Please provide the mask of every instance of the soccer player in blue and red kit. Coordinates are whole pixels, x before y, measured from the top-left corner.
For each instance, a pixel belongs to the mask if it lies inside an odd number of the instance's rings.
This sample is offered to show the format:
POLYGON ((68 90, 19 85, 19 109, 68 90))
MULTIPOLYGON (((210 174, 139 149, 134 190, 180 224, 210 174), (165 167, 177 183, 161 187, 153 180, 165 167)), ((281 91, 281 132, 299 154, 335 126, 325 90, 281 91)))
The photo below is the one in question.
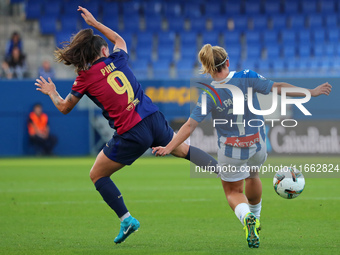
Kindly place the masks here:
MULTIPOLYGON (((55 53, 57 60, 67 65, 73 65, 78 75, 72 87, 70 94, 64 100, 58 93, 54 84, 49 77, 47 82, 42 76, 36 82, 37 90, 49 96, 59 111, 65 114, 69 113, 82 97, 86 95, 98 106, 102 109, 104 117, 108 120, 109 124, 115 131, 112 138, 98 155, 90 173, 90 178, 106 203, 114 210, 121 221, 121 230, 113 242, 122 243, 128 236, 139 228, 140 222, 131 216, 124 203, 122 195, 109 176, 126 165, 130 165, 149 148, 155 146, 165 146, 173 139, 174 133, 163 116, 152 102, 150 98, 145 95, 141 86, 127 64, 128 58, 126 43, 123 38, 106 26, 98 22, 87 9, 79 7, 82 16, 87 23, 100 31, 108 39, 115 44, 113 53, 109 54, 108 44, 102 37, 94 34, 92 29, 85 29, 80 31, 61 49, 57 49, 55 53)), ((217 161, 211 156, 197 148, 182 143, 171 152, 174 156, 185 158, 200 166, 216 165, 217 161)))
MULTIPOLYGON (((262 189, 262 185, 259 175, 259 169, 266 160, 267 156, 264 127, 259 124, 264 122, 263 116, 252 113, 248 107, 247 100, 252 100, 255 109, 260 109, 257 93, 263 94, 267 94, 275 88, 281 96, 281 88, 296 88, 296 86, 283 82, 274 82, 265 78, 253 71, 247 69, 240 72, 230 71, 228 54, 222 47, 205 44, 199 52, 199 59, 202 64, 202 73, 210 75, 213 79, 209 93, 213 93, 211 89, 216 86, 216 91, 222 102, 222 106, 216 105, 211 97, 207 97, 206 114, 202 114, 202 94, 189 119, 181 128, 174 139, 165 147, 156 147, 152 149, 156 156, 163 156, 168 154, 181 143, 188 138, 190 134, 205 117, 208 112, 212 114, 213 119, 226 119, 235 125, 215 125, 218 136, 218 161, 220 170, 222 169, 219 174, 226 197, 231 208, 244 226, 247 243, 250 248, 259 248, 259 240, 258 231, 260 227, 260 220, 262 189), (226 84, 234 85, 246 95, 244 102, 244 115, 233 115, 233 95, 230 90, 219 86, 219 85, 226 84), (254 92, 253 95, 248 95, 248 88, 252 88, 254 92), (257 120, 251 125, 245 125, 250 120, 257 120), (245 183, 245 194, 243 194, 244 185, 245 183)), ((311 96, 328 95, 331 91, 331 84, 325 83, 310 90, 311 96)), ((295 97, 306 96, 302 93, 296 92, 287 92, 288 96, 295 97)))

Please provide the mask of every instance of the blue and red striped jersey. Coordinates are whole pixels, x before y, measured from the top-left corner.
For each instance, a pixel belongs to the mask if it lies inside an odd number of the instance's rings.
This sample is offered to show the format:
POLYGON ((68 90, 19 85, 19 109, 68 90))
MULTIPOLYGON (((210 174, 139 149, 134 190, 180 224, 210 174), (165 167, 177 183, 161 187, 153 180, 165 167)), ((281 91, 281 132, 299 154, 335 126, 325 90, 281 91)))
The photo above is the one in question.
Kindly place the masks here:
POLYGON ((146 117, 158 110, 157 106, 153 104, 150 98, 146 96, 140 84, 127 64, 129 56, 126 52, 120 49, 116 49, 108 58, 103 57, 94 62, 92 66, 88 70, 80 72, 73 85, 71 93, 76 97, 81 98, 85 94, 98 106, 102 109, 103 116, 109 121, 109 125, 116 130, 118 134, 122 134, 129 130, 146 117))

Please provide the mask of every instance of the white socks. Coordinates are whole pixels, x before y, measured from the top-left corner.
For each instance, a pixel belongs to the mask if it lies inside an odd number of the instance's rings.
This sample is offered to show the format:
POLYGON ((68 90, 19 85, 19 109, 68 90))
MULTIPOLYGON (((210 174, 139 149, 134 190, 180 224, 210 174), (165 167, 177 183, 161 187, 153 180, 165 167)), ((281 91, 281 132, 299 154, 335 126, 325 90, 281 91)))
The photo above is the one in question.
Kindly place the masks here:
POLYGON ((243 225, 244 223, 244 218, 247 213, 251 212, 248 204, 246 203, 241 203, 236 206, 234 211, 237 217, 241 222, 243 225))
POLYGON ((121 222, 125 221, 123 220, 129 217, 130 215, 130 213, 129 212, 125 213, 122 217, 119 218, 121 222))
POLYGON ((260 219, 261 208, 262 198, 261 200, 258 204, 254 205, 249 204, 249 208, 251 212, 255 215, 257 219, 260 219))

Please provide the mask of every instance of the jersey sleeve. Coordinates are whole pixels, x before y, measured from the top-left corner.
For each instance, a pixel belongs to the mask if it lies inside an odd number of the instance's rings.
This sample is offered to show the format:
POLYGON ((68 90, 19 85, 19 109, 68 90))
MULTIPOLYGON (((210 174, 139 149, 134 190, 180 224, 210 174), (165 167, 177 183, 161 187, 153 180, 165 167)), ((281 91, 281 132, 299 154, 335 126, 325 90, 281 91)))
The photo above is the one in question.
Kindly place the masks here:
POLYGON ((86 92, 87 89, 86 84, 82 75, 79 75, 76 79, 73 85, 70 93, 75 96, 79 98, 83 98, 82 97, 86 92))
POLYGON ((254 89, 254 92, 257 92, 263 94, 269 94, 269 92, 270 92, 274 82, 265 78, 265 77, 253 71, 249 71, 249 78, 251 78, 251 82, 250 80, 251 85, 254 89))
POLYGON ((211 97, 204 92, 200 94, 200 96, 197 103, 190 116, 190 117, 198 122, 202 122, 207 115, 211 112, 214 106, 214 103, 211 97), (202 115, 202 95, 205 94, 206 94, 207 102, 207 114, 202 115))
POLYGON ((108 57, 114 60, 114 64, 117 66, 122 66, 128 62, 129 56, 124 50, 118 48, 113 51, 113 53, 108 57))

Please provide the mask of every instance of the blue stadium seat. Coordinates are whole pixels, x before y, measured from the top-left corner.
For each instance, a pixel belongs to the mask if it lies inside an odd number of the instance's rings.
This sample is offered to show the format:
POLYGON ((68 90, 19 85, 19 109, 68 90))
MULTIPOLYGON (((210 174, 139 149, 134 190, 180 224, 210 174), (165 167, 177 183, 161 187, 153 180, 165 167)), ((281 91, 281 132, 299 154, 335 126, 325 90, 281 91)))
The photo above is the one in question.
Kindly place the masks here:
POLYGON ((290 15, 293 15, 298 13, 299 11, 298 1, 286 1, 288 0, 284 1, 284 12, 290 15))
POLYGON ((254 14, 260 14, 260 7, 261 7, 259 2, 255 1, 248 1, 247 3, 246 1, 245 8, 245 14, 251 15, 254 14))
POLYGON ((282 43, 287 44, 295 44, 296 40, 296 35, 295 31, 291 30, 283 30, 281 33, 281 39, 282 43))
POLYGON ((276 16, 271 16, 271 20, 273 28, 273 29, 278 31, 279 30, 287 28, 287 19, 286 15, 274 15, 276 16))
POLYGON ((330 43, 329 44, 325 44, 324 47, 324 56, 326 57, 333 58, 336 54, 334 44, 330 43))
POLYGON ((312 36, 315 43, 323 43, 325 40, 325 31, 323 30, 319 30, 315 31, 315 29, 312 33, 312 36))
POLYGON ((333 0, 324 0, 319 2, 320 8, 321 13, 327 13, 327 14, 331 13, 335 11, 336 6, 333 0))
POLYGON ((322 57, 324 56, 324 54, 323 45, 317 44, 318 45, 314 45, 313 49, 313 53, 314 57, 319 57, 317 58, 322 57))
POLYGON ((227 18, 223 15, 221 16, 214 16, 211 18, 213 23, 213 29, 214 31, 223 32, 223 33, 227 31, 227 18))
POLYGON ((264 10, 266 14, 272 15, 279 14, 281 11, 280 6, 280 2, 278 1, 266 1, 264 5, 264 10))
POLYGON ((298 70, 304 72, 302 71, 308 70, 310 66, 311 59, 309 56, 308 58, 304 58, 298 59, 300 60, 296 62, 296 67, 298 70))
POLYGON ((338 43, 339 41, 339 30, 337 29, 329 29, 327 32, 328 37, 328 41, 331 42, 338 43))
POLYGON ((169 45, 174 45, 175 41, 175 36, 176 36, 174 32, 170 31, 168 32, 160 32, 156 35, 158 35, 158 44, 161 45, 167 44, 167 45, 171 44, 169 45))
POLYGON ((206 29, 206 19, 201 17, 197 18, 191 18, 190 21, 190 30, 192 31, 201 32, 201 31, 206 29))
POLYGON ((235 45, 231 46, 227 46, 226 49, 227 52, 230 60, 231 61, 238 62, 241 57, 241 46, 239 45, 235 45))
POLYGON ((246 33, 246 42, 248 45, 251 44, 260 44, 261 41, 260 32, 259 32, 255 30, 256 31, 250 31, 246 33))
POLYGON ((75 15, 75 10, 79 9, 78 8, 78 6, 82 6, 82 2, 79 0, 67 0, 63 1, 63 14, 66 15, 75 15))
POLYGON ((161 2, 153 1, 143 1, 143 12, 145 17, 149 17, 154 15, 159 16, 161 13, 161 2))
POLYGON ((133 43, 133 33, 132 33, 128 31, 123 31, 125 32, 121 32, 119 33, 121 37, 125 40, 126 44, 130 49, 133 43))
POLYGON ((259 60, 257 64, 258 68, 258 72, 262 74, 262 75, 266 75, 264 74, 267 73, 270 69, 270 62, 267 60, 259 60))
MULTIPOLYGON (((257 69, 258 61, 260 60, 256 59, 246 59, 244 60, 243 60, 239 62, 239 66, 240 70, 248 69, 253 70, 257 70, 258 68, 257 69)), ((237 66, 237 62, 235 62, 234 67, 235 68, 228 68, 231 70, 236 70, 235 66, 235 64, 237 68, 238 64, 237 66)), ((234 62, 235 61, 230 61, 230 66, 232 62, 233 64, 234 62)))
POLYGON ((25 9, 26 19, 36 19, 40 18, 41 14, 41 11, 42 1, 37 0, 35 1, 28 1, 25 6, 25 9))
POLYGON ((300 58, 308 58, 312 55, 311 54, 310 46, 305 44, 300 44, 298 48, 298 53, 300 58))
POLYGON ((43 35, 54 34, 55 34, 57 30, 56 23, 57 22, 56 18, 43 16, 44 17, 40 17, 39 21, 40 27, 40 31, 43 35))
POLYGON ((197 51, 196 47, 189 46, 185 47, 182 46, 181 49, 181 59, 196 59, 197 57, 197 51))
POLYGON ((248 45, 247 48, 247 59, 260 59, 261 57, 261 47, 259 45, 253 44, 255 45, 248 45))
POLYGON ((309 22, 307 23, 309 23, 309 27, 312 29, 323 29, 323 17, 320 15, 309 15, 309 20, 308 18, 309 22))
POLYGON ((119 10, 119 6, 118 2, 102 2, 102 13, 103 17, 107 17, 106 18, 110 17, 114 19, 114 20, 118 19, 118 16, 120 12, 119 10))
POLYGON ((238 31, 229 31, 224 33, 224 42, 226 47, 230 46, 228 45, 238 44, 240 43, 240 39, 241 33, 238 31))
POLYGON ((140 19, 139 15, 131 15, 133 16, 128 15, 126 17, 125 15, 123 19, 124 23, 124 31, 135 32, 141 31, 140 30, 140 19))
POLYGON ((187 45, 193 47, 191 46, 196 45, 197 41, 197 33, 193 31, 189 31, 189 32, 182 33, 180 36, 181 43, 182 47, 183 45, 187 45))
POLYGON ((283 72, 281 71, 285 70, 285 62, 281 60, 272 60, 274 61, 270 61, 272 68, 274 72, 283 72))
POLYGON ((185 20, 184 18, 180 16, 176 17, 172 16, 168 16, 167 18, 168 24, 168 30, 173 32, 180 33, 184 32, 184 28, 185 20))
POLYGON ((216 2, 213 4, 212 4, 209 2, 205 3, 203 10, 204 9, 205 11, 205 15, 212 16, 216 16, 214 15, 218 16, 221 15, 221 11, 222 9, 221 4, 220 2, 216 2))
POLYGON ((182 10, 180 2, 163 2, 163 14, 164 12, 165 16, 180 17, 182 13, 182 10))
POLYGON ((277 46, 267 46, 267 59, 269 60, 276 59, 280 57, 280 48, 277 46))
POLYGON ((171 62, 167 61, 160 60, 152 63, 153 71, 153 78, 156 79, 169 79, 170 63, 171 62))
POLYGON ((211 44, 212 46, 219 45, 219 33, 215 31, 206 31, 202 33, 203 43, 204 44, 211 44))
POLYGON ((293 73, 297 71, 297 60, 295 59, 288 59, 290 60, 286 60, 285 63, 286 68, 288 73, 293 73))
POLYGON ((176 65, 177 75, 178 80, 179 79, 184 79, 191 78, 193 74, 193 69, 195 61, 188 59, 187 59, 179 61, 176 65))
POLYGON ((253 20, 253 27, 254 25, 253 29, 256 30, 263 30, 268 28, 268 18, 265 16, 254 16, 252 20, 253 20))
POLYGON ((146 30, 150 31, 157 32, 161 30, 162 18, 160 15, 147 15, 149 16, 145 16, 146 26, 146 30))
POLYGON ((174 58, 174 47, 169 46, 165 44, 166 45, 159 45, 158 48, 158 60, 167 61, 172 62, 174 58))
POLYGON ((283 57, 286 58, 294 58, 296 54, 295 49, 295 47, 293 46, 283 46, 282 53, 283 53, 283 57))
POLYGON ((57 1, 51 1, 49 2, 45 2, 44 5, 44 15, 46 16, 58 18, 61 13, 61 2, 57 1))
POLYGON ((62 48, 62 43, 64 42, 68 42, 70 39, 72 35, 72 33, 68 32, 60 31, 55 33, 55 40, 56 46, 60 48, 61 46, 62 48))
POLYGON ((149 31, 146 31, 142 32, 138 32, 137 35, 137 44, 142 46, 147 45, 152 45, 153 43, 153 33, 149 31))
POLYGON ((307 14, 312 14, 317 12, 317 1, 313 0, 303 0, 301 5, 302 9, 302 13, 303 12, 307 14))
POLYGON ((240 16, 235 16, 233 17, 234 25, 235 26, 234 30, 239 31, 244 31, 248 30, 248 17, 244 15, 240 16))
POLYGON ((136 51, 137 60, 150 60, 152 56, 152 45, 142 45, 142 46, 137 44, 136 51))
POLYGON ((64 31, 73 32, 77 32, 78 28, 78 17, 73 15, 74 16, 67 15, 63 15, 60 19, 63 32, 64 31))
POLYGON ((144 69, 146 70, 148 68, 149 62, 148 60, 144 59, 138 60, 138 59, 134 61, 132 61, 128 62, 130 63, 132 68, 135 69, 135 68, 144 69))
POLYGON ((305 28, 305 16, 301 15, 295 15, 290 17, 290 24, 291 28, 296 29, 301 29, 305 28))
POLYGON ((331 28, 336 29, 338 26, 338 18, 336 14, 327 14, 325 18, 325 28, 326 26, 329 30, 331 28))
POLYGON ((119 17, 114 15, 105 15, 102 20, 103 24, 104 24, 108 27, 115 31, 119 31, 119 17))
POLYGON ((278 32, 275 30, 265 30, 263 33, 263 41, 265 45, 277 43, 278 41, 278 32))
POLYGON ((87 9, 92 13, 94 17, 98 17, 99 15, 99 5, 98 1, 87 1, 82 3, 82 7, 86 8, 87 9))
MULTIPOLYGON (((122 4, 124 16, 128 16, 131 17, 135 15, 140 15, 140 4, 138 2, 134 1, 129 1, 127 2, 123 2, 122 4)), ((105 6, 104 7, 105 9, 105 6)))
POLYGON ((237 71, 238 69, 238 61, 235 59, 231 60, 233 61, 229 61, 229 66, 230 64, 229 69, 229 70, 233 71, 237 71))
POLYGON ((229 15, 237 15, 241 14, 241 2, 237 1, 229 1, 225 3, 224 8, 226 14, 229 15))
POLYGON ((311 40, 311 35, 310 30, 306 29, 302 29, 304 30, 301 30, 297 32, 300 44, 308 42, 311 40))
POLYGON ((185 2, 184 5, 184 16, 190 18, 200 18, 202 16, 201 12, 200 5, 196 3, 185 2))

